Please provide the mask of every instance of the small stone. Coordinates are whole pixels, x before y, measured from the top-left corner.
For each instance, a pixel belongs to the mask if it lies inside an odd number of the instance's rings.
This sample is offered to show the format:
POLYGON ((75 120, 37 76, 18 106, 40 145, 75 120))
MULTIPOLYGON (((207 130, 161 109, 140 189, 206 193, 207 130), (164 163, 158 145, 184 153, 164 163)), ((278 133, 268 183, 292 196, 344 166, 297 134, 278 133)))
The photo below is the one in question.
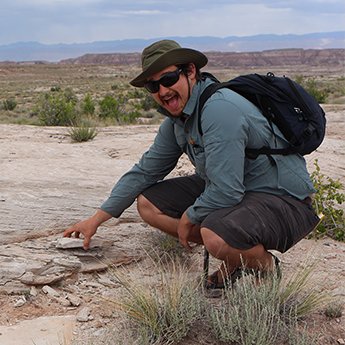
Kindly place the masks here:
POLYGON ((43 292, 51 297, 58 297, 61 295, 58 292, 49 286, 48 285, 44 285, 46 286, 43 286, 42 290, 43 292))
POLYGON ((54 299, 58 302, 62 305, 62 306, 67 307, 71 306, 71 304, 69 300, 66 298, 58 297, 54 299))
POLYGON ((78 313, 76 317, 77 321, 80 322, 85 322, 89 321, 89 319, 91 311, 89 307, 83 307, 78 313))
POLYGON ((38 294, 38 292, 35 286, 31 286, 30 291, 30 295, 34 297, 36 297, 38 294))
POLYGON ((19 307, 23 306, 26 302, 26 300, 25 296, 21 296, 18 300, 17 299, 14 305, 14 307, 19 307))
MULTIPOLYGON (((83 239, 75 238, 62 237, 57 240, 56 244, 56 248, 61 249, 70 249, 83 248, 83 239)), ((92 239, 90 243, 90 248, 101 247, 104 243, 100 240, 96 239, 92 239)))
POLYGON ((340 338, 338 339, 337 340, 338 344, 343 345, 345 344, 345 340, 341 338, 340 338))
POLYGON ((82 302, 80 298, 76 296, 71 294, 67 294, 67 296, 66 296, 72 306, 78 307, 82 302))

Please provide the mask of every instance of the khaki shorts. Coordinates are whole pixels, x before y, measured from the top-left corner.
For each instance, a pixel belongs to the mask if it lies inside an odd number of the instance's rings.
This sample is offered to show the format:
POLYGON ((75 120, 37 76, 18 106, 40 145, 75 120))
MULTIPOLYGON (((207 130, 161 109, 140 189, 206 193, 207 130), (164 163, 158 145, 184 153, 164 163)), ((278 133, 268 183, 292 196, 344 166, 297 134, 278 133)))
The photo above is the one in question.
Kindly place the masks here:
MULTIPOLYGON (((213 231, 232 247, 244 250, 249 249, 258 244, 262 244, 266 250, 273 249, 282 252, 286 251, 312 231, 320 220, 312 208, 310 200, 301 201, 291 196, 279 196, 267 193, 247 192, 240 203, 235 206, 216 210, 207 216, 201 223, 201 227, 205 227, 213 231)), ((141 193, 166 215, 175 218, 180 218, 184 211, 195 202, 196 198, 202 193, 205 187, 204 181, 196 175, 169 179, 159 182, 141 193)))

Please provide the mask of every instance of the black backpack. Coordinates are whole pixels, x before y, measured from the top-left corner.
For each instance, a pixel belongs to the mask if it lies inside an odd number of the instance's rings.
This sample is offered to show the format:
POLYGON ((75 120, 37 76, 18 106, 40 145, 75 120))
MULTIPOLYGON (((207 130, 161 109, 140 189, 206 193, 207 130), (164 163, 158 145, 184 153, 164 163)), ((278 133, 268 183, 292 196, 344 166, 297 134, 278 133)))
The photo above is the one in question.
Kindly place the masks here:
POLYGON ((211 73, 202 73, 203 78, 211 78, 215 83, 211 84, 204 90, 199 99, 198 128, 201 135, 203 134, 201 126, 201 111, 205 103, 210 96, 220 88, 228 88, 238 93, 256 105, 267 119, 274 134, 272 122, 278 127, 290 144, 288 148, 279 149, 264 147, 258 149, 246 148, 246 158, 256 159, 261 154, 271 155, 274 154, 280 154, 284 155, 297 153, 305 155, 310 153, 320 146, 324 138, 325 134, 326 120, 324 111, 315 99, 300 85, 294 81, 286 77, 277 77, 270 72, 266 75, 252 74, 240 76, 226 82, 220 83, 211 73))

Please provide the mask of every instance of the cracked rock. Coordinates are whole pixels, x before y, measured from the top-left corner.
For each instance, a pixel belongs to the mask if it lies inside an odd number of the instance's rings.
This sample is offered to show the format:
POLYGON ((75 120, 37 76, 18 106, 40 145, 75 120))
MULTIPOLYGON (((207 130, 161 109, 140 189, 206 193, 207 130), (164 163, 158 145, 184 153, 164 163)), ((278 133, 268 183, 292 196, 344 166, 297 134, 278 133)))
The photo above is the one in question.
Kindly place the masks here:
POLYGON ((64 274, 54 275, 48 275, 44 276, 36 275, 32 272, 27 272, 20 278, 20 282, 27 285, 49 285, 57 282, 62 280, 64 278, 64 274))
MULTIPOLYGON (((62 237, 57 240, 56 244, 56 248, 61 249, 70 249, 83 248, 83 239, 75 238, 62 237)), ((101 247, 102 247, 103 243, 103 241, 96 239, 91 239, 90 246, 90 248, 101 247)))

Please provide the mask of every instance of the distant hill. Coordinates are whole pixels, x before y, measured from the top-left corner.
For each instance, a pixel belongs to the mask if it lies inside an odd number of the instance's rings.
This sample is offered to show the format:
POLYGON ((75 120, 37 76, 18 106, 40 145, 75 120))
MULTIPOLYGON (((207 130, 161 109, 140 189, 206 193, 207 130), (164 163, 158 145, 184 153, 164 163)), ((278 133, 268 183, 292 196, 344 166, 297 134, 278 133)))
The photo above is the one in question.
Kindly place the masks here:
MULTIPOLYGON (((344 63, 345 49, 282 49, 278 50, 271 50, 259 52, 205 52, 209 60, 208 67, 254 67, 277 66, 322 66, 343 67, 344 63)), ((133 65, 140 66, 140 53, 111 53, 109 54, 86 54, 80 57, 62 60, 61 59, 60 64, 106 64, 118 66, 133 65)))
MULTIPOLYGON (((302 35, 273 35, 269 34, 265 35, 247 36, 242 37, 236 36, 231 36, 223 38, 215 37, 168 37, 178 41, 181 45, 207 52, 213 51, 226 52, 258 52, 266 50, 287 49, 293 48, 310 49, 322 49, 345 48, 345 31, 339 32, 314 33, 302 35)), ((144 47, 157 40, 158 38, 151 39, 132 39, 108 41, 99 41, 87 43, 63 44, 44 44, 36 42, 19 42, 0 46, 0 61, 41 61, 56 62, 65 59, 78 57, 87 54, 118 53, 128 53, 141 52, 144 47)))

